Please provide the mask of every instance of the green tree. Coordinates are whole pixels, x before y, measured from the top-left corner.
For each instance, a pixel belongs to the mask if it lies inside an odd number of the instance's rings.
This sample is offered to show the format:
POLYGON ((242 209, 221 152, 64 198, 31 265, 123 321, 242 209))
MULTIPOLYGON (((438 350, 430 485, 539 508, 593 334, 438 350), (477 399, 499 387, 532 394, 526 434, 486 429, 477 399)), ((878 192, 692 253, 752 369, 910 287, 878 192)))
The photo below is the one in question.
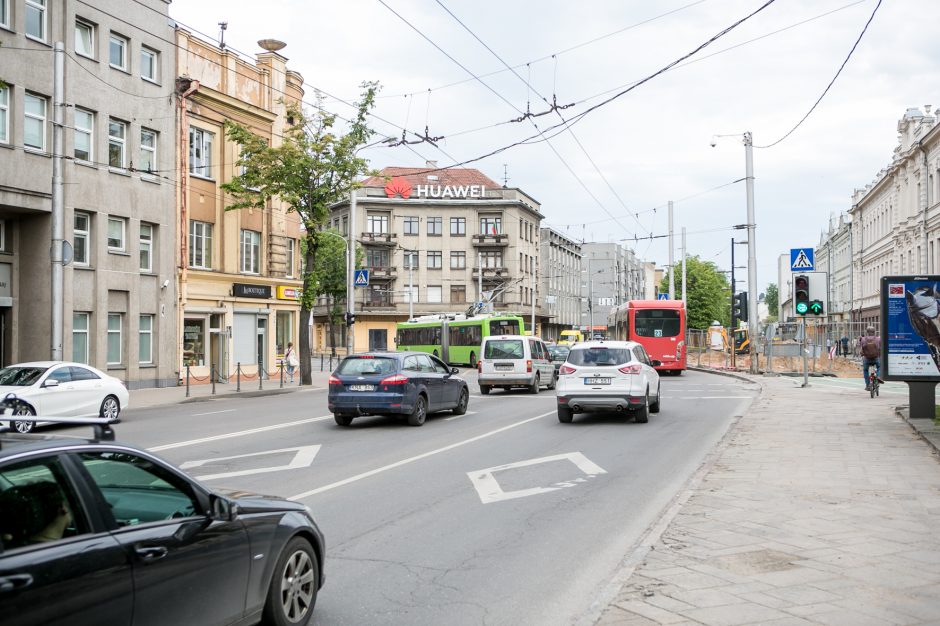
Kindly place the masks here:
POLYGON ((779 293, 778 286, 774 283, 769 283, 765 291, 764 301, 767 306, 769 311, 768 318, 776 321, 779 304, 779 293))
MULTIPOLYGON (((335 229, 318 231, 317 265, 312 272, 314 285, 318 295, 327 297, 328 329, 332 354, 336 355, 336 344, 337 328, 344 320, 344 307, 347 285, 347 262, 346 243, 341 233, 335 229)), ((357 267, 361 265, 363 257, 362 249, 357 245, 356 254, 357 267)), ((300 249, 305 252, 306 242, 304 239, 300 249)))
POLYGON ((363 83, 361 98, 355 105, 356 113, 344 132, 334 129, 337 118, 320 107, 310 116, 295 104, 287 105, 287 116, 290 126, 286 128, 280 145, 272 146, 245 127, 232 121, 226 121, 226 135, 242 148, 236 165, 243 167, 243 172, 221 187, 236 199, 227 209, 259 208, 266 209, 272 199, 279 199, 300 218, 305 232, 303 242, 304 268, 298 345, 299 349, 301 385, 311 385, 310 334, 308 321, 317 297, 323 293, 316 274, 319 267, 318 252, 327 239, 337 239, 319 233, 328 218, 331 205, 344 199, 357 184, 357 178, 369 173, 366 160, 357 156, 357 150, 364 146, 373 133, 366 123, 366 116, 374 105, 378 83, 363 83))
MULTIPOLYGON (((696 256, 686 258, 686 270, 688 285, 686 290, 687 306, 687 324, 689 328, 706 329, 715 319, 725 326, 730 323, 730 286, 726 277, 712 262, 702 260, 696 256)), ((681 294, 682 288, 681 272, 676 272, 674 278, 676 285, 676 293, 681 294)), ((660 286, 660 292, 668 292, 668 276, 665 276, 660 286)))

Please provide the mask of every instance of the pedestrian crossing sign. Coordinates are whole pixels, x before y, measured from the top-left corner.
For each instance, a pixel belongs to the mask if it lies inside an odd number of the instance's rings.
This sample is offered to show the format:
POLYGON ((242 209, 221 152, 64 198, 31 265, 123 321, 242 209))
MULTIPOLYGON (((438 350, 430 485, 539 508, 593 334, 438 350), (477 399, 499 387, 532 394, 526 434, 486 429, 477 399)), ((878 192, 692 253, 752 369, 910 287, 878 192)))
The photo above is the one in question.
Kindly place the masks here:
POLYGON ((815 271, 814 252, 814 248, 796 248, 790 250, 791 271, 815 271))
POLYGON ((670 298, 669 297, 668 293, 659 293, 657 297, 658 300, 667 300, 670 298))
POLYGON ((369 269, 360 269, 354 271, 354 285, 357 287, 364 287, 369 285, 369 269))

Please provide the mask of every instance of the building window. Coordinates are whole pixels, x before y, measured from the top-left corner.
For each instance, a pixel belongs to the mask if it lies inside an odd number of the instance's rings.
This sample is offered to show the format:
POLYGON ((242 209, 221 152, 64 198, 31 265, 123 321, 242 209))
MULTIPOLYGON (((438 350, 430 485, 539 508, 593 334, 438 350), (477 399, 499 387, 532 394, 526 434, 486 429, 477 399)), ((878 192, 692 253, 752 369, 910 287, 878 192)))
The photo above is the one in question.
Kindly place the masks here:
POLYGON ((427 219, 427 234, 433 236, 442 236, 442 217, 431 217, 427 219))
POLYGON ((466 235, 466 218, 462 217, 451 217, 450 220, 450 234, 453 236, 462 236, 466 235))
POLYGON ((260 232, 242 229, 241 234, 241 249, 240 254, 241 262, 240 271, 244 273, 259 274, 260 272, 261 236, 260 232))
POLYGON ((501 217, 480 217, 480 232, 484 235, 496 235, 501 234, 501 217))
POLYGON ((459 304, 466 303, 466 285, 451 285, 450 290, 450 303, 459 304))
POLYGON ((24 99, 24 147, 38 150, 45 151, 46 131, 47 99, 43 97, 27 93, 24 99))
POLYGON ((122 218, 108 217, 108 229, 107 238, 108 250, 121 252, 125 251, 126 220, 122 218))
POLYGON ((107 365, 120 365, 122 361, 122 314, 108 313, 107 343, 107 365))
POLYGON ((427 303, 442 303, 442 286, 427 286, 427 303))
POLYGON ((409 217, 404 217, 404 235, 419 235, 419 218, 417 217, 407 216, 409 217))
POLYGON ((389 250, 383 249, 367 248, 365 257, 366 267, 373 268, 388 268, 390 264, 389 255, 389 250))
POLYGON ((481 258, 484 268, 499 268, 503 267, 503 262, 502 251, 485 251, 481 253, 481 258))
POLYGON ((205 363, 205 326, 206 320, 197 318, 184 318, 183 341, 183 364, 186 366, 203 366, 205 363))
POLYGON ((190 128, 189 137, 189 169, 190 173, 207 178, 211 178, 212 173, 211 168, 212 164, 211 159, 213 141, 214 137, 213 133, 197 128, 190 128))
POLYGON ((111 118, 109 121, 109 166, 112 168, 121 169, 125 169, 126 126, 126 123, 111 118))
POLYGON ((367 232, 374 234, 387 234, 388 230, 389 218, 388 214, 367 214, 367 232))
POLYGON ((196 221, 190 221, 189 244, 189 263, 190 267, 200 269, 211 269, 212 234, 213 224, 196 221))
POLYGON ((427 254, 427 267, 430 269, 442 269, 442 251, 429 251, 427 254))
POLYGON ((390 294, 386 287, 378 285, 370 285, 367 292, 366 299, 366 305, 375 307, 378 306, 391 306, 390 294))
POLYGON ((158 52, 141 46, 140 59, 140 67, 141 77, 145 80, 153 82, 158 82, 158 52))
POLYGON ((456 251, 451 253, 450 258, 450 269, 466 269, 466 251, 456 251))
POLYGON ((291 238, 287 240, 286 262, 287 266, 286 271, 286 277, 291 278, 294 276, 294 272, 296 265, 296 240, 291 238))
POLYGON ((4 220, 0 220, 0 251, 7 251, 6 244, 7 237, 6 236, 6 223, 4 220))
POLYGON ((9 11, 9 0, 0 0, 0 26, 4 27, 9 28, 10 24, 9 11))
POLYGON ((72 357, 72 361, 87 364, 89 361, 88 344, 89 330, 89 313, 85 312, 73 312, 72 337, 72 346, 73 350, 72 357))
POLYGON ((77 265, 89 265, 89 260, 90 220, 90 214, 79 212, 75 212, 74 216, 73 237, 73 262, 77 265))
POLYGON ((112 33, 110 37, 109 50, 109 60, 110 66, 127 72, 127 58, 128 40, 122 36, 112 33))
POLYGON ((144 178, 154 178, 153 173, 155 170, 157 154, 157 132, 146 129, 141 129, 140 136, 140 144, 138 169, 144 178))
POLYGON ((74 152, 74 156, 76 160, 88 162, 93 161, 93 130, 94 114, 89 111, 76 108, 74 116, 74 130, 73 134, 74 152))
POLYGON ((344 216, 342 219, 342 232, 345 237, 349 236, 348 216, 344 216))
MULTIPOLYGON (((0 86, 0 143, 9 143, 9 87, 0 86)), ((1 3, 5 0, 0 0, 1 3)))
POLYGON ((74 49, 77 54, 95 59, 95 27, 90 23, 80 20, 76 20, 75 25, 75 34, 74 49))
POLYGON ((411 270, 418 269, 419 265, 419 259, 418 261, 419 253, 416 251, 405 251, 403 255, 404 260, 403 264, 403 268, 411 270))
POLYGON ((140 254, 140 270, 144 272, 152 272, 152 260, 153 240, 154 228, 152 224, 140 223, 140 230, 139 242, 140 254))
POLYGON ((152 346, 153 348, 153 327, 154 315, 140 315, 139 328, 139 364, 149 364, 153 363, 152 346))
POLYGON ((26 0, 25 7, 25 32, 27 37, 44 41, 46 40, 46 0, 26 0))

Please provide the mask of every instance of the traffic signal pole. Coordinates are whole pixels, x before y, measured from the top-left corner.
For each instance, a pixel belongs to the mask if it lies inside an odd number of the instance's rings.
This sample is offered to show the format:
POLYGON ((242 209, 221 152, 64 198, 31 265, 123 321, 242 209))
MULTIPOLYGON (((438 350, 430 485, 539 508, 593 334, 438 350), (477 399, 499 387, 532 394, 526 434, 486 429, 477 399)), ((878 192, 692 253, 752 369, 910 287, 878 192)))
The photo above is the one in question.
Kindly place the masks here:
POLYGON ((730 337, 731 355, 730 360, 732 369, 736 367, 736 354, 734 332, 736 327, 735 304, 736 285, 735 280, 735 261, 734 257, 735 247, 735 241, 733 236, 731 239, 731 274, 730 317, 730 337))

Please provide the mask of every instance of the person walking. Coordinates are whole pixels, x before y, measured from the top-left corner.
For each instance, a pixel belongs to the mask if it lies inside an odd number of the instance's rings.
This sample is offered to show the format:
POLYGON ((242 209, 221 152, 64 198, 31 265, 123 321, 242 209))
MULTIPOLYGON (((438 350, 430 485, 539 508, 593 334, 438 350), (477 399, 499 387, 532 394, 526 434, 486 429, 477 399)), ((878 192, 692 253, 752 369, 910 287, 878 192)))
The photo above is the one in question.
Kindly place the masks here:
POLYGON ((881 378, 881 365, 880 361, 881 349, 881 342, 880 337, 875 334, 875 330, 873 326, 868 326, 866 330, 866 335, 859 339, 859 345, 863 361, 862 365, 864 381, 866 386, 866 390, 870 390, 869 375, 869 368, 875 366, 875 375, 880 384, 884 382, 881 378))
POLYGON ((844 333, 840 340, 842 355, 844 357, 848 357, 849 353, 849 339, 844 333))
POLYGON ((289 342, 283 358, 290 383, 294 383, 294 374, 299 362, 295 351, 292 342, 289 342))

